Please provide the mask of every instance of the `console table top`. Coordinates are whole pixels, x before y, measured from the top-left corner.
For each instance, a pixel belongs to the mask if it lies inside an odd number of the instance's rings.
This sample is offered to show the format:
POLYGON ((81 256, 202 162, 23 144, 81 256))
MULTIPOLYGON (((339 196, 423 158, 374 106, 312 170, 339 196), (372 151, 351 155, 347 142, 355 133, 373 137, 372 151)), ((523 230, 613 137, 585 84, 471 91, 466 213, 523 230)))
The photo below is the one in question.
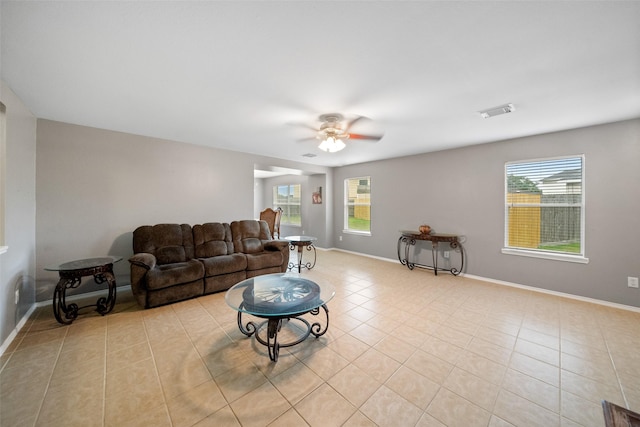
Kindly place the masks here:
POLYGON ((403 236, 413 238, 418 240, 437 241, 458 241, 458 235, 454 234, 437 233, 433 232, 426 234, 413 230, 401 230, 400 232, 403 236))

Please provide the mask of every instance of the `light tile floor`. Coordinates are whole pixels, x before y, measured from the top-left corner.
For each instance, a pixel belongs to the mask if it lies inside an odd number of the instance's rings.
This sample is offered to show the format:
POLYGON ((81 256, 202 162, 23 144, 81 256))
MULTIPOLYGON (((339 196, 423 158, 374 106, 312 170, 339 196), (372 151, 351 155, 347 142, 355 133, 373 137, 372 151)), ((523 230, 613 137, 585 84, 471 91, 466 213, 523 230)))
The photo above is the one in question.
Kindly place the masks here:
POLYGON ((235 312, 227 306, 221 293, 149 310, 141 310, 127 292, 120 292, 115 310, 104 318, 93 312, 84 313, 70 327, 57 324, 49 306, 37 310, 0 360, 0 426, 376 426, 539 426, 543 427, 604 426, 600 401, 605 399, 636 411, 640 410, 640 313, 622 310, 464 278, 422 270, 410 271, 402 265, 335 251, 319 251, 316 269, 301 272, 303 277, 335 285, 336 297, 329 303, 330 325, 326 335, 283 350, 277 363, 269 361, 264 347, 239 332, 235 312))

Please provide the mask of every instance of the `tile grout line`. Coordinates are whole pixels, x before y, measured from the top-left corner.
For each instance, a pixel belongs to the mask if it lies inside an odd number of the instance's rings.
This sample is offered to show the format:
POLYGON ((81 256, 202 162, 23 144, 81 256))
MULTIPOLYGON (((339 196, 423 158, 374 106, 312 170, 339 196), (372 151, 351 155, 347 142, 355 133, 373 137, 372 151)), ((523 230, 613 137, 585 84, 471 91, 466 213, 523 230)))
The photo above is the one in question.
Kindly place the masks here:
POLYGON ((609 343, 605 334, 603 334, 600 322, 597 323, 599 328, 607 349, 607 354, 611 363, 613 367, 616 378, 617 383, 623 398, 626 408, 630 408, 630 405, 626 395, 625 389, 622 384, 613 356, 609 343))
POLYGON ((107 391, 107 382, 108 378, 107 374, 108 356, 108 349, 109 327, 109 323, 110 319, 108 317, 106 320, 104 343, 104 355, 103 378, 104 378, 103 385, 102 413, 102 426, 106 427, 106 421, 107 391))
MULTIPOLYGON (((172 427, 174 423, 169 410, 168 405, 166 394, 161 380, 156 361, 156 356, 152 346, 149 338, 148 327, 144 314, 141 317, 147 345, 149 349, 153 363, 156 376, 162 390, 162 395, 164 403, 164 407, 167 416, 172 427)), ((105 404, 106 402, 106 395, 105 397, 105 404)))
MULTIPOLYGON (((203 357, 198 350, 193 341, 192 337, 189 333, 180 317, 176 312, 176 317, 183 328, 194 350, 198 355, 208 373, 210 378, 219 390, 225 401, 226 405, 234 416, 239 425, 242 425, 239 418, 233 409, 227 397, 222 391, 222 389, 209 369, 204 362, 203 357)), ((228 334, 226 330, 222 327, 215 317, 203 306, 199 298, 195 299, 195 300, 209 318, 210 317, 215 324, 224 331, 225 336, 229 338, 232 342, 236 342, 228 334)), ((214 414, 220 410, 219 408, 218 410, 198 421, 196 424, 214 414)))
POLYGON ((562 423, 563 416, 562 399, 563 391, 562 384, 563 386, 562 377, 563 365, 562 361, 563 347, 563 326, 564 324, 562 316, 559 316, 559 334, 558 338, 559 350, 558 356, 559 358, 558 362, 559 370, 559 382, 558 405, 559 411, 560 423, 562 423))
MULTIPOLYGON (((501 419, 498 415, 495 414, 496 405, 501 392, 504 391, 511 392, 504 387, 507 374, 510 368, 514 353, 516 353, 515 348, 521 332, 523 328, 524 319, 524 315, 519 318, 517 334, 514 337, 514 341, 511 347, 509 357, 506 366, 505 372, 500 383, 498 393, 495 400, 492 408, 490 420, 494 416, 501 419)), ((530 297, 527 293, 526 305, 529 306, 530 297)), ((503 421, 510 423, 507 419, 503 421)))
POLYGON ((34 427, 36 426, 41 415, 41 412, 44 405, 44 402, 48 393, 49 389, 51 385, 51 381, 61 356, 63 346, 66 339, 68 335, 70 325, 65 325, 65 333, 57 353, 55 362, 47 383, 47 385, 41 399, 39 407, 37 413, 37 415, 34 421, 34 427))

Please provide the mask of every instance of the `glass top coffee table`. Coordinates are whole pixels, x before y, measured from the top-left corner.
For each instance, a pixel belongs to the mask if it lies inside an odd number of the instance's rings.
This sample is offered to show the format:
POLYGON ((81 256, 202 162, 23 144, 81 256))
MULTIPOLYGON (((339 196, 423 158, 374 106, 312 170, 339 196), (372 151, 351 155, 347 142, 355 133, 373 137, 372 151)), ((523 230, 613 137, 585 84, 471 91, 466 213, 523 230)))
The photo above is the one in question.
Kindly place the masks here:
POLYGON ((292 274, 284 273, 257 276, 240 282, 228 290, 225 296, 225 300, 230 307, 238 311, 237 320, 240 331, 248 337, 255 335, 256 340, 267 347, 270 359, 276 363, 280 347, 288 347, 293 346, 305 340, 311 334, 318 338, 327 331, 329 324, 328 308, 325 304, 335 296, 335 289, 330 284, 319 284, 292 274), (285 343, 278 342, 278 335, 284 323, 295 320, 302 328, 302 333, 293 340, 285 343), (320 315, 320 308, 324 313, 326 320, 324 327, 320 322, 311 323, 301 316, 308 313, 314 316, 320 315), (243 314, 251 315, 266 320, 257 324, 250 320, 244 325, 242 321, 243 314), (266 331, 260 332, 266 326, 266 331))

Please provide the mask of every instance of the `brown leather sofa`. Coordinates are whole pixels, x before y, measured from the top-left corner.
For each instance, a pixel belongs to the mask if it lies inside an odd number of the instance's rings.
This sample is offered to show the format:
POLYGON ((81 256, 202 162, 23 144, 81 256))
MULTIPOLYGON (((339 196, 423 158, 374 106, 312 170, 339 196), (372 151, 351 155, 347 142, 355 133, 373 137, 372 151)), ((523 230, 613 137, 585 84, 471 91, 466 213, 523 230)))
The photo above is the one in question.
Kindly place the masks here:
POLYGON ((289 260, 289 242, 284 240, 273 240, 266 221, 242 220, 229 223, 208 223, 191 226, 186 224, 164 224, 139 226, 133 233, 133 245, 134 255, 130 258, 131 284, 133 294, 139 304, 146 309, 228 289, 244 279, 264 274, 286 272, 289 260))

